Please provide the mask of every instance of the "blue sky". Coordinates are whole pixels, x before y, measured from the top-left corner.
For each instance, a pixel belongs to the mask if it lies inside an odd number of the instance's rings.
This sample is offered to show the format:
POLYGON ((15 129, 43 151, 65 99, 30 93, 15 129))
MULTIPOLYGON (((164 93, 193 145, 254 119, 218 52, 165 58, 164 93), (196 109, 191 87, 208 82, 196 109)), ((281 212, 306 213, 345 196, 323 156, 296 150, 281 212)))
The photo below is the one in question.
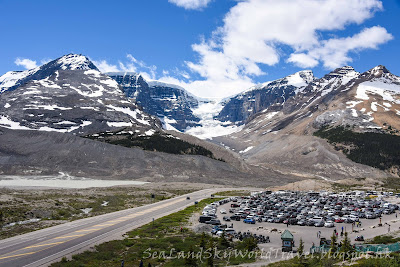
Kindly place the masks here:
POLYGON ((351 65, 361 72, 380 64, 385 65, 393 74, 400 75, 399 52, 400 25, 399 20, 400 0, 279 0, 248 0, 244 1, 224 0, 166 0, 128 1, 116 0, 112 1, 90 0, 51 1, 39 0, 34 1, 0 0, 0 23, 2 30, 0 48, 0 75, 11 70, 23 70, 69 53, 87 54, 103 71, 119 70, 143 72, 144 77, 179 84, 195 94, 204 97, 225 97, 247 89, 251 85, 283 77, 303 69, 311 69, 318 78, 338 66, 351 65))

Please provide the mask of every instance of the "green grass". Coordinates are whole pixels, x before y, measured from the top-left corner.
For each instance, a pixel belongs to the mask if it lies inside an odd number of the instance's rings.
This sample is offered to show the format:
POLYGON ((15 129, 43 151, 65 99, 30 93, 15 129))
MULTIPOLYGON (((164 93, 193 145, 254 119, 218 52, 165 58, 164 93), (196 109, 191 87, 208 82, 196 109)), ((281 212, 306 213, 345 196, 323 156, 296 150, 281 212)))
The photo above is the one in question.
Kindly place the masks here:
POLYGON ((250 191, 246 190, 233 190, 229 191, 223 191, 215 193, 215 195, 220 196, 250 196, 250 191))
MULTIPOLYGON (((245 251, 255 245, 250 240, 239 242, 232 242, 224 239, 212 237, 208 235, 197 234, 185 227, 193 213, 201 211, 205 205, 218 200, 214 198, 201 201, 196 205, 191 206, 181 211, 177 212, 156 220, 153 222, 128 232, 124 240, 117 240, 104 243, 95 247, 95 251, 87 251, 80 254, 74 255, 71 261, 62 260, 62 262, 54 263, 51 267, 102 266, 120 266, 121 259, 125 261, 125 266, 138 266, 142 258, 146 267, 150 262, 152 266, 209 266, 210 262, 205 252, 202 257, 196 258, 192 261, 177 256, 192 252, 195 256, 202 251, 216 247, 220 251, 228 252, 233 249, 245 251), (171 255, 176 258, 167 258, 162 255, 171 255), (149 258, 149 254, 157 256, 153 258, 149 258)), ((220 259, 217 258, 213 260, 214 266, 236 265, 237 264, 256 261, 254 255, 250 257, 235 257, 220 259)))
POLYGON ((389 254, 389 257, 380 257, 382 258, 376 257, 376 258, 372 256, 371 258, 358 260, 356 264, 355 264, 351 266, 364 267, 396 267, 400 266, 400 254, 398 253, 393 253, 389 254))
POLYGON ((371 239, 366 241, 365 243, 370 244, 390 244, 395 243, 400 241, 400 238, 396 238, 390 235, 378 235, 380 236, 375 236, 375 237, 371 239))
POLYGON ((381 185, 385 188, 390 189, 396 192, 399 192, 400 190, 400 179, 395 177, 389 177, 385 179, 383 185, 381 185))
POLYGON ((152 189, 145 189, 138 187, 114 187, 112 188, 84 189, 74 190, 63 189, 29 190, 20 190, 0 189, 0 193, 10 199, 6 201, 0 201, 0 227, 14 222, 23 221, 33 218, 40 218, 42 221, 21 225, 17 225, 1 229, 0 239, 8 238, 17 235, 33 231, 65 222, 103 214, 152 203, 194 191, 193 189, 186 190, 166 188, 165 190, 158 190, 157 192, 152 189), (83 214, 81 210, 87 208, 93 208, 89 215, 83 214), (108 202, 108 206, 102 206, 104 201, 108 202), (50 214, 47 216, 41 216, 37 214, 50 214), (155 194, 155 199, 151 198, 151 194, 155 194))

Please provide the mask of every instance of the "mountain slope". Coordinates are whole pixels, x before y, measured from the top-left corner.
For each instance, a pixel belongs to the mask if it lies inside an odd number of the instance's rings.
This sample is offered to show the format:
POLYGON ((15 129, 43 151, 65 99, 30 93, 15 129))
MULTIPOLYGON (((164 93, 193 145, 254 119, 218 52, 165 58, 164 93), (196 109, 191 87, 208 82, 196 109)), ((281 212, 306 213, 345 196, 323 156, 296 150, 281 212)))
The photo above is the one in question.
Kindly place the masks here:
POLYGON ((330 179, 353 177, 385 177, 389 174, 367 166, 353 162, 344 154, 326 141, 314 136, 313 133, 322 127, 333 127, 349 125, 356 132, 383 132, 397 134, 400 115, 398 107, 399 96, 398 77, 389 73, 384 67, 379 66, 361 74, 347 66, 335 70, 320 79, 316 79, 301 89, 287 100, 278 111, 269 110, 255 114, 242 130, 229 136, 214 138, 213 142, 222 143, 244 157, 247 163, 262 166, 267 166, 285 172, 302 176, 324 177, 330 179))
POLYGON ((163 123, 165 129, 176 129, 183 132, 187 127, 197 126, 200 119, 193 114, 193 109, 199 106, 197 98, 190 94, 184 89, 178 86, 155 81, 147 82, 140 74, 132 73, 107 73, 107 75, 114 79, 117 83, 121 85, 126 96, 133 99, 136 103, 142 107, 144 111, 154 116, 157 116, 163 123))
POLYGON ((266 186, 296 181, 295 177, 287 176, 271 171, 267 177, 253 175, 249 181, 248 174, 240 171, 224 162, 213 160, 203 156, 181 155, 175 155, 157 152, 152 152, 134 148, 126 148, 105 143, 82 138, 66 133, 34 131, 26 130, 13 130, 0 128, 0 174, 15 175, 57 175, 61 172, 80 177, 88 177, 104 179, 124 179, 157 182, 187 182, 221 184, 243 186, 266 186))

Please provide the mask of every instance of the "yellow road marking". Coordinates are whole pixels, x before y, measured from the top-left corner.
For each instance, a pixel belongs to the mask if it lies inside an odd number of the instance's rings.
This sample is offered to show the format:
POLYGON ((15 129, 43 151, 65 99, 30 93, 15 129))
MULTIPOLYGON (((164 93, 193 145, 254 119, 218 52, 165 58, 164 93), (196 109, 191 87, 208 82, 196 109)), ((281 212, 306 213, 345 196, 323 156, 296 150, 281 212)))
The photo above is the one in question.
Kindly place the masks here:
POLYGON ((26 253, 14 255, 2 257, 1 256, 0 260, 3 259, 15 257, 26 255, 28 255, 36 253, 37 252, 28 252, 30 253, 26 253))
POLYGON ((97 229, 93 229, 79 230, 74 232, 83 232, 96 231, 101 229, 103 228, 98 228, 97 229))
POLYGON ((67 241, 61 241, 63 242, 48 243, 39 245, 29 246, 22 249, 25 249, 39 247, 53 245, 64 243, 67 241))
POLYGON ((80 234, 82 235, 77 235, 63 236, 52 238, 55 239, 60 239, 74 237, 78 237, 86 235, 84 234, 80 234))
MULTIPOLYGON (((123 219, 122 218, 132 218, 151 212, 155 210, 158 210, 167 206, 183 201, 183 199, 177 199, 175 201, 154 207, 149 209, 145 211, 138 212, 134 214, 123 217, 122 216, 121 219, 109 221, 107 223, 96 225, 94 226, 107 226, 116 224, 117 223, 110 224, 110 222, 116 222, 127 221, 123 219)), ((31 246, 27 247, 17 250, 18 251, 25 249, 32 248, 55 245, 63 243, 70 241, 71 240, 66 240, 68 241, 57 242, 31 246)), ((42 249, 42 250, 31 252, 20 254, 8 256, 0 257, 0 260, 3 259, 21 256, 34 254, 45 249, 42 249)), ((86 234, 84 234, 80 235, 63 236, 57 237, 52 239, 61 239, 65 238, 74 237, 84 236, 86 234)), ((104 228, 96 228, 94 229, 90 229, 74 231, 77 232, 87 232, 96 231, 104 228)), ((15 250, 14 253, 16 252, 15 250)))

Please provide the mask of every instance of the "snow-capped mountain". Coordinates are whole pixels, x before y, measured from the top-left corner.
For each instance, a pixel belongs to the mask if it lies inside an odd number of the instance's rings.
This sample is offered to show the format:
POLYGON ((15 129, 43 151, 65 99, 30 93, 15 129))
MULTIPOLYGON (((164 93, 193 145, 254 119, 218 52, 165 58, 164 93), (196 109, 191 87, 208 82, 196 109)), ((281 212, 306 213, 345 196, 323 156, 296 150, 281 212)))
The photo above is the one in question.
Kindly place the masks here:
MULTIPOLYGON (((185 107, 189 113, 197 104, 197 99, 178 87, 159 83, 148 84, 139 76, 123 76, 124 82, 128 84, 126 92, 133 95, 137 92, 137 97, 127 98, 122 86, 107 75, 101 73, 88 58, 80 55, 67 55, 32 70, 21 72, 10 72, 2 76, 0 99, 0 174, 19 175, 54 175, 61 172, 82 177, 91 177, 133 179, 145 179, 151 181, 174 181, 219 182, 229 177, 246 182, 246 173, 241 172, 241 163, 237 158, 234 165, 224 162, 231 158, 236 159, 230 153, 213 144, 207 143, 194 137, 181 134, 177 137, 162 129, 162 124, 159 119, 145 112, 135 101, 141 101, 144 107, 154 108, 154 112, 168 124, 168 114, 178 119, 185 107), (143 92, 134 90, 139 83, 142 83, 143 92), (144 105, 148 100, 150 105, 144 105)), ((181 123, 175 125, 194 124, 183 111, 181 123)))
MULTIPOLYGON (((361 74, 348 66, 337 69, 319 79, 312 80, 306 86, 302 86, 283 102, 279 97, 277 102, 249 118, 241 130, 226 136, 213 138, 214 142, 222 144, 242 156, 249 163, 281 170, 285 173, 306 176, 323 177, 327 179, 342 177, 381 177, 389 174, 381 173, 376 169, 353 162, 343 153, 326 141, 312 135, 318 130, 339 127, 346 127, 357 133, 374 132, 372 133, 399 135, 400 131, 400 77, 392 74, 383 66, 378 66, 361 74)), ((391 173, 398 173, 397 166, 391 173)), ((347 145, 347 150, 353 146, 347 145)))
POLYGON ((309 84, 315 80, 315 78, 312 71, 307 70, 305 71, 301 71, 278 80, 264 83, 253 87, 231 98, 225 102, 223 108, 216 118, 221 121, 226 122, 230 122, 234 124, 244 124, 254 115, 262 111, 278 111, 282 109, 284 103, 291 97, 298 93, 309 84))
POLYGON ((163 123, 164 128, 170 130, 175 129, 182 131, 189 127, 198 126, 199 118, 193 114, 193 109, 198 108, 199 102, 197 98, 189 93, 183 88, 178 86, 160 82, 158 81, 146 81, 140 74, 134 73, 107 73, 107 75, 114 79, 117 83, 121 85, 127 97, 133 99, 136 103, 142 107, 144 111, 159 118, 163 123))
POLYGON ((74 54, 68 54, 41 66, 30 70, 22 71, 12 71, 8 72, 0 77, 0 93, 9 90, 13 90, 17 88, 21 85, 26 83, 32 80, 39 80, 48 77, 53 74, 57 70, 88 70, 90 69, 99 71, 97 68, 86 56, 74 54))
POLYGON ((18 129, 75 133, 81 135, 91 133, 109 131, 126 127, 137 133, 144 133, 152 129, 158 129, 160 125, 159 121, 141 110, 134 102, 126 98, 119 85, 113 79, 99 72, 90 60, 83 56, 70 54, 57 59, 33 70, 24 72, 20 79, 14 79, 14 85, 7 79, 8 89, 0 94, 0 126, 12 129, 18 129))

